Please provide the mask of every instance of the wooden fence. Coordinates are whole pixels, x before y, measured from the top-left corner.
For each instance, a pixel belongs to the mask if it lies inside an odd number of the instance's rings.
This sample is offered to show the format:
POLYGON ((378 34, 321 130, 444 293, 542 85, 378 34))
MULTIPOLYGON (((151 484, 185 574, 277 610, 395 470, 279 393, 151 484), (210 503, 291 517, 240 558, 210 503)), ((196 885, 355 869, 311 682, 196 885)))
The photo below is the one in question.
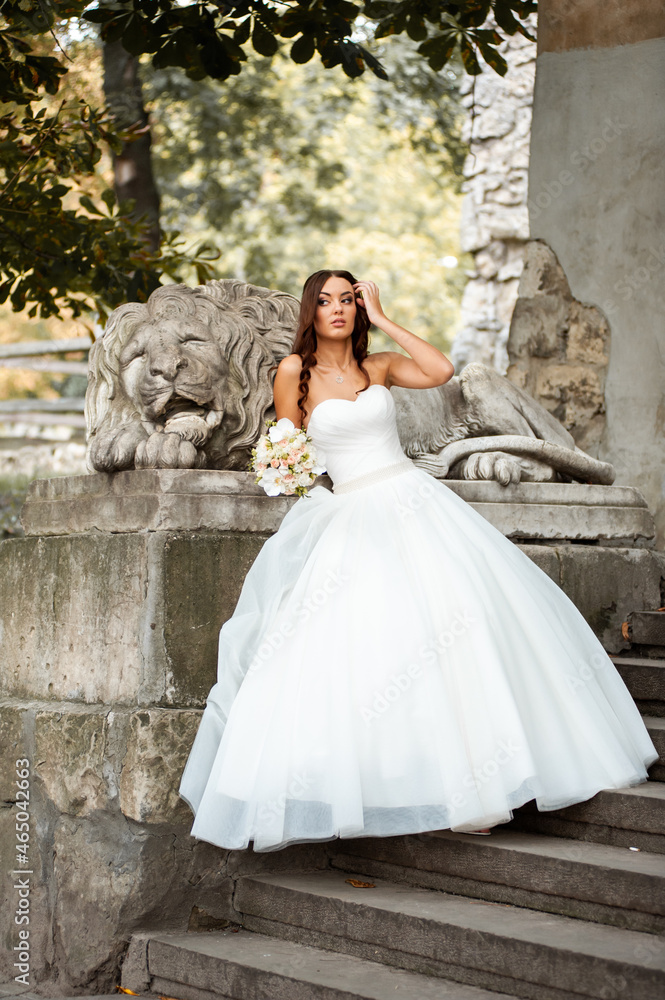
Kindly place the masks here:
MULTIPOLYGON (((59 355, 76 351, 88 352, 92 345, 89 338, 75 338, 62 340, 36 341, 11 344, 0 344, 0 367, 26 369, 61 374, 72 374, 87 375, 88 361, 73 361, 62 359, 59 355)), ((49 425, 64 425, 85 429, 84 397, 62 397, 54 400, 23 398, 8 400, 0 400, 0 423, 18 423, 49 425)))

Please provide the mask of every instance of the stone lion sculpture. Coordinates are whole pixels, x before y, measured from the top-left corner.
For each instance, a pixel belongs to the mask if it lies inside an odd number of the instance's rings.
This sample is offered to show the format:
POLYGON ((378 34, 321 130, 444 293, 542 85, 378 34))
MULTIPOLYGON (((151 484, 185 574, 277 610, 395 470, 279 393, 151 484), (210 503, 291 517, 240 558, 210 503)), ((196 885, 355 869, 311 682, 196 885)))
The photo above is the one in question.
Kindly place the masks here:
MULTIPOLYGON (((110 472, 134 468, 198 468, 247 470, 253 445, 275 415, 271 385, 277 361, 291 353, 300 303, 293 296, 233 280, 218 280, 193 288, 181 285, 159 287, 144 304, 129 303, 113 311, 103 335, 90 350, 86 416, 88 431, 88 465, 91 470, 110 472)), ((527 393, 485 365, 472 363, 444 385, 428 389, 392 388, 402 449, 420 467, 441 479, 492 479, 502 483, 564 479, 606 484, 614 481, 614 468, 578 450, 570 433, 527 393)))
POLYGON ((471 363, 444 385, 428 389, 413 390, 397 387, 391 389, 396 405, 398 430, 403 450, 420 467, 441 479, 495 480, 506 486, 510 482, 573 480, 608 485, 612 484, 616 474, 612 465, 595 459, 577 447, 571 434, 538 402, 495 370, 481 363, 471 363))
POLYGON ((88 433, 88 465, 92 470, 108 472, 134 468, 202 468, 246 470, 254 442, 265 429, 265 421, 274 418, 270 365, 290 352, 300 304, 293 296, 232 280, 218 280, 193 288, 182 285, 160 287, 143 303, 129 303, 113 310, 102 337, 91 347, 85 408, 88 433))

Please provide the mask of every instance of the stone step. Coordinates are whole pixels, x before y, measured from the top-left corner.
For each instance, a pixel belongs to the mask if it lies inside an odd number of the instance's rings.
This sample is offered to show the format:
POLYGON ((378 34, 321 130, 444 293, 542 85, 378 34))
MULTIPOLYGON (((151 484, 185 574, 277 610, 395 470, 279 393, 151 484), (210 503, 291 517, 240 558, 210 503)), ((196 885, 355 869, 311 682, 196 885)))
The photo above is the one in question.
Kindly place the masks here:
POLYGON ((639 656, 614 655, 610 657, 617 669, 641 712, 646 715, 665 718, 665 660, 639 656))
POLYGON ((643 719, 653 742, 660 756, 660 760, 651 765, 648 771, 650 780, 665 781, 665 718, 644 715, 643 719))
MULTIPOLYGON (((665 941, 655 936, 508 905, 472 899, 428 889, 407 886, 372 878, 373 887, 362 888, 349 885, 346 872, 287 873, 244 876, 238 880, 234 902, 245 928, 428 975, 534 1000, 598 1000, 612 996, 633 1000, 654 1000, 665 993, 665 941)), ((352 876, 367 882, 362 870, 352 876)))
POLYGON ((665 647, 665 615, 661 609, 657 611, 649 611, 633 612, 627 616, 628 630, 631 644, 653 647, 665 647))
POLYGON ((128 989, 149 984, 150 994, 181 1000, 329 1000, 386 1000, 397 997, 406 1000, 515 1000, 507 995, 388 966, 372 961, 235 928, 213 933, 187 934, 155 934, 148 937, 146 951, 146 968, 137 981, 123 974, 122 987, 128 989))
POLYGON ((366 875, 489 901, 501 902, 644 932, 665 933, 665 856, 537 834, 530 834, 496 827, 489 837, 476 837, 444 830, 425 834, 382 838, 359 838, 339 841, 331 858, 332 867, 346 871, 363 871, 366 875))
POLYGON ((600 791, 590 799, 558 810, 538 811, 535 800, 515 809, 513 819, 501 828, 543 833, 559 837, 626 848, 637 847, 642 851, 665 854, 665 782, 648 781, 630 788, 600 791))
MULTIPOLYGON (((25 1000, 45 1000, 44 996, 30 991, 22 992, 15 982, 7 984, 0 984, 0 998, 7 998, 7 1000, 25 1000)), ((73 997, 59 996, 57 1000, 118 1000, 118 992, 111 994, 84 994, 73 997)))

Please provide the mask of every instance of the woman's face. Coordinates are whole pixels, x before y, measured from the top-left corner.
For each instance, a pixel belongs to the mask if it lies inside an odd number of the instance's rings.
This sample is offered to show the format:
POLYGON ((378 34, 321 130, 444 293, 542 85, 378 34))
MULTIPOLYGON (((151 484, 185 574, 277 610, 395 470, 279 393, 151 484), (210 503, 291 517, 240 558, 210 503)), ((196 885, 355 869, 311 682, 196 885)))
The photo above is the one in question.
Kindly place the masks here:
POLYGON ((314 320, 314 327, 316 334, 339 339, 344 339, 352 334, 354 329, 356 313, 356 305, 353 287, 345 278, 333 276, 326 281, 320 292, 314 320))

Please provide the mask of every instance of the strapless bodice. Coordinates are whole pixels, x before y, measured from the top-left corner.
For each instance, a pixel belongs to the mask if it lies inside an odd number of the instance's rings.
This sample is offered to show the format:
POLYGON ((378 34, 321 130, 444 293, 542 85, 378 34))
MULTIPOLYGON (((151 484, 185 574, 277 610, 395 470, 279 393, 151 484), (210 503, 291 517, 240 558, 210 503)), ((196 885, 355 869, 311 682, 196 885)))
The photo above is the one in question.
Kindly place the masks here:
POLYGON ((336 486, 405 459, 405 455, 400 443, 396 421, 396 408, 390 389, 379 383, 374 383, 358 394, 355 400, 333 398, 324 400, 315 407, 310 417, 308 431, 317 449, 317 457, 326 467, 328 474, 336 486))

